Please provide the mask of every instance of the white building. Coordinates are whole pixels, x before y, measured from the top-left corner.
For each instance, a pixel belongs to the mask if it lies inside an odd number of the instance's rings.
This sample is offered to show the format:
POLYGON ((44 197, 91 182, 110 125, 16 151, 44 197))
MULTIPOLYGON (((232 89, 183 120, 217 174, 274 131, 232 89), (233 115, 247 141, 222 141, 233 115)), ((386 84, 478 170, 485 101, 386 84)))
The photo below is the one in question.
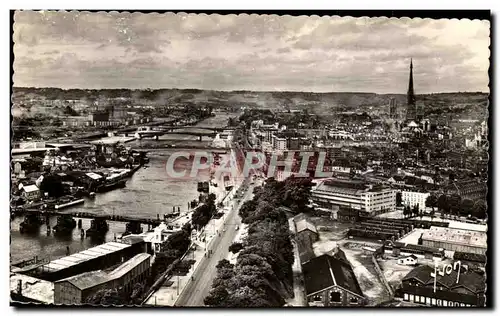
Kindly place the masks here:
POLYGON ((340 173, 344 173, 349 174, 351 172, 351 168, 350 167, 336 166, 332 166, 331 169, 331 171, 340 173))
POLYGON ((396 204, 396 191, 389 188, 380 187, 376 188, 370 186, 363 182, 343 180, 326 180, 319 183, 312 191, 312 198, 313 202, 323 207, 328 208, 338 207, 342 206, 360 210, 376 215, 377 214, 388 212, 395 210, 396 204))
POLYGON ((172 227, 167 225, 163 222, 161 222, 161 224, 154 228, 153 238, 150 240, 152 244, 152 247, 155 253, 161 252, 162 250, 162 246, 167 240, 168 236, 177 231, 181 229, 178 227, 172 227))
POLYGON ((287 150, 287 140, 285 137, 281 137, 276 135, 273 135, 272 138, 272 146, 273 150, 287 150))
POLYGON ((40 198, 40 191, 38 187, 37 186, 33 184, 34 185, 22 186, 22 195, 25 199, 30 200, 38 200, 36 199, 40 198))
POLYGON ((403 265, 415 265, 419 262, 417 256, 413 255, 413 254, 406 257, 400 258, 398 260, 398 264, 403 265))
POLYGON ((487 248, 487 236, 486 232, 461 229, 449 228, 432 226, 429 230, 424 231, 422 238, 422 245, 427 247, 442 248, 446 250, 480 254, 485 255, 487 248))
POLYGON ((212 143, 212 146, 218 148, 226 148, 226 140, 221 138, 220 134, 216 134, 216 135, 212 143))
POLYGON ((408 206, 413 207, 418 204, 419 211, 424 211, 426 206, 425 205, 426 200, 430 193, 426 192, 421 192, 404 190, 400 193, 402 193, 402 201, 405 206, 408 206))

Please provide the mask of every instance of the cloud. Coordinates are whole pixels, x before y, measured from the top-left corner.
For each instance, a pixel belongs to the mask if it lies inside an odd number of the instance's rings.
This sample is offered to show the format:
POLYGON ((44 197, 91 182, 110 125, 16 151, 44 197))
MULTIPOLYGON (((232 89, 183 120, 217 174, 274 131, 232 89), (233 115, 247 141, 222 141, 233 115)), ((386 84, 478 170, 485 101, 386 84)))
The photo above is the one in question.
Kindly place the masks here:
POLYGON ((238 89, 261 90, 352 91, 404 93, 407 83, 409 58, 414 58, 416 92, 465 91, 487 91, 489 59, 489 21, 376 18, 298 17, 266 15, 173 14, 63 12, 42 12, 20 11, 15 13, 14 36, 14 85, 19 86, 54 86, 66 88, 197 88, 227 90, 238 89))

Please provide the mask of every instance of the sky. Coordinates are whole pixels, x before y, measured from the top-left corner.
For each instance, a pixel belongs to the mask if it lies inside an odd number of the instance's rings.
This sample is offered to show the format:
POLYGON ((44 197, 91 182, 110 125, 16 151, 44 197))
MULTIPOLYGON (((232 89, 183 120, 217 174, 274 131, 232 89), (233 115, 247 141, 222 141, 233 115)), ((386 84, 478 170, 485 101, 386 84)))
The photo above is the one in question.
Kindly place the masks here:
POLYGON ((488 92, 489 45, 490 25, 488 21, 447 19, 370 18, 260 15, 179 14, 135 13, 19 11, 14 14, 14 87, 46 87, 99 89, 104 88, 156 89, 163 88, 190 88, 218 90, 407 93, 410 58, 413 58, 415 93, 471 91, 488 92))

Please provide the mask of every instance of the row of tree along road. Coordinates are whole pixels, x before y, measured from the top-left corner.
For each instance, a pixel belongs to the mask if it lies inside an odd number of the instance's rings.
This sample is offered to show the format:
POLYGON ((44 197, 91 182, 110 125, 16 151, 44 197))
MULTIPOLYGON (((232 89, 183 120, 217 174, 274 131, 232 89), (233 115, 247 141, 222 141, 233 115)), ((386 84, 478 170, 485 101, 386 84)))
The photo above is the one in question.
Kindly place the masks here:
POLYGON ((294 261, 293 248, 290 235, 287 215, 292 215, 305 210, 310 196, 311 181, 308 179, 291 177, 281 183, 269 178, 263 186, 254 189, 254 198, 244 203, 239 212, 243 223, 248 224, 248 234, 241 245, 232 245, 230 251, 239 252, 236 264, 232 264, 227 260, 220 260, 217 266, 217 276, 214 280, 211 291, 204 301, 205 305, 217 307, 279 307, 285 305, 285 300, 293 295, 293 275, 292 266, 294 261))

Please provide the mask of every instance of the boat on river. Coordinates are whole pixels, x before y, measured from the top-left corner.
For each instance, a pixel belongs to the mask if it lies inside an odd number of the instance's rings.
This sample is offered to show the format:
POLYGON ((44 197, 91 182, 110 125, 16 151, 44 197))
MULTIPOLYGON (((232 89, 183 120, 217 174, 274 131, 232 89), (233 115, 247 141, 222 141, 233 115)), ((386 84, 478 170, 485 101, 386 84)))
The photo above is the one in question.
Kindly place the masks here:
POLYGON ((71 234, 72 230, 76 227, 76 222, 71 215, 64 214, 57 217, 57 224, 53 227, 53 231, 55 234, 59 234, 64 235, 71 234))
POLYGON ((20 227, 19 229, 21 233, 21 234, 26 233, 32 233, 38 231, 41 225, 42 225, 42 221, 40 217, 37 213, 28 213, 25 217, 24 221, 20 223, 20 227))
POLYGON ((130 222, 126 224, 126 230, 122 235, 122 237, 124 237, 131 234, 140 234, 144 231, 143 230, 140 223, 138 222, 130 222))
POLYGON ((86 235, 89 236, 94 237, 98 237, 105 236, 109 229, 109 226, 105 219, 96 218, 91 221, 91 227, 86 231, 86 235))
POLYGON ((98 187, 96 191, 99 193, 107 192, 113 190, 113 189, 122 188, 126 186, 126 179, 116 179, 118 180, 113 180, 107 181, 98 187))
POLYGON ((62 200, 57 202, 57 203, 54 207, 54 209, 59 210, 75 205, 81 204, 84 203, 84 199, 62 199, 62 200))

